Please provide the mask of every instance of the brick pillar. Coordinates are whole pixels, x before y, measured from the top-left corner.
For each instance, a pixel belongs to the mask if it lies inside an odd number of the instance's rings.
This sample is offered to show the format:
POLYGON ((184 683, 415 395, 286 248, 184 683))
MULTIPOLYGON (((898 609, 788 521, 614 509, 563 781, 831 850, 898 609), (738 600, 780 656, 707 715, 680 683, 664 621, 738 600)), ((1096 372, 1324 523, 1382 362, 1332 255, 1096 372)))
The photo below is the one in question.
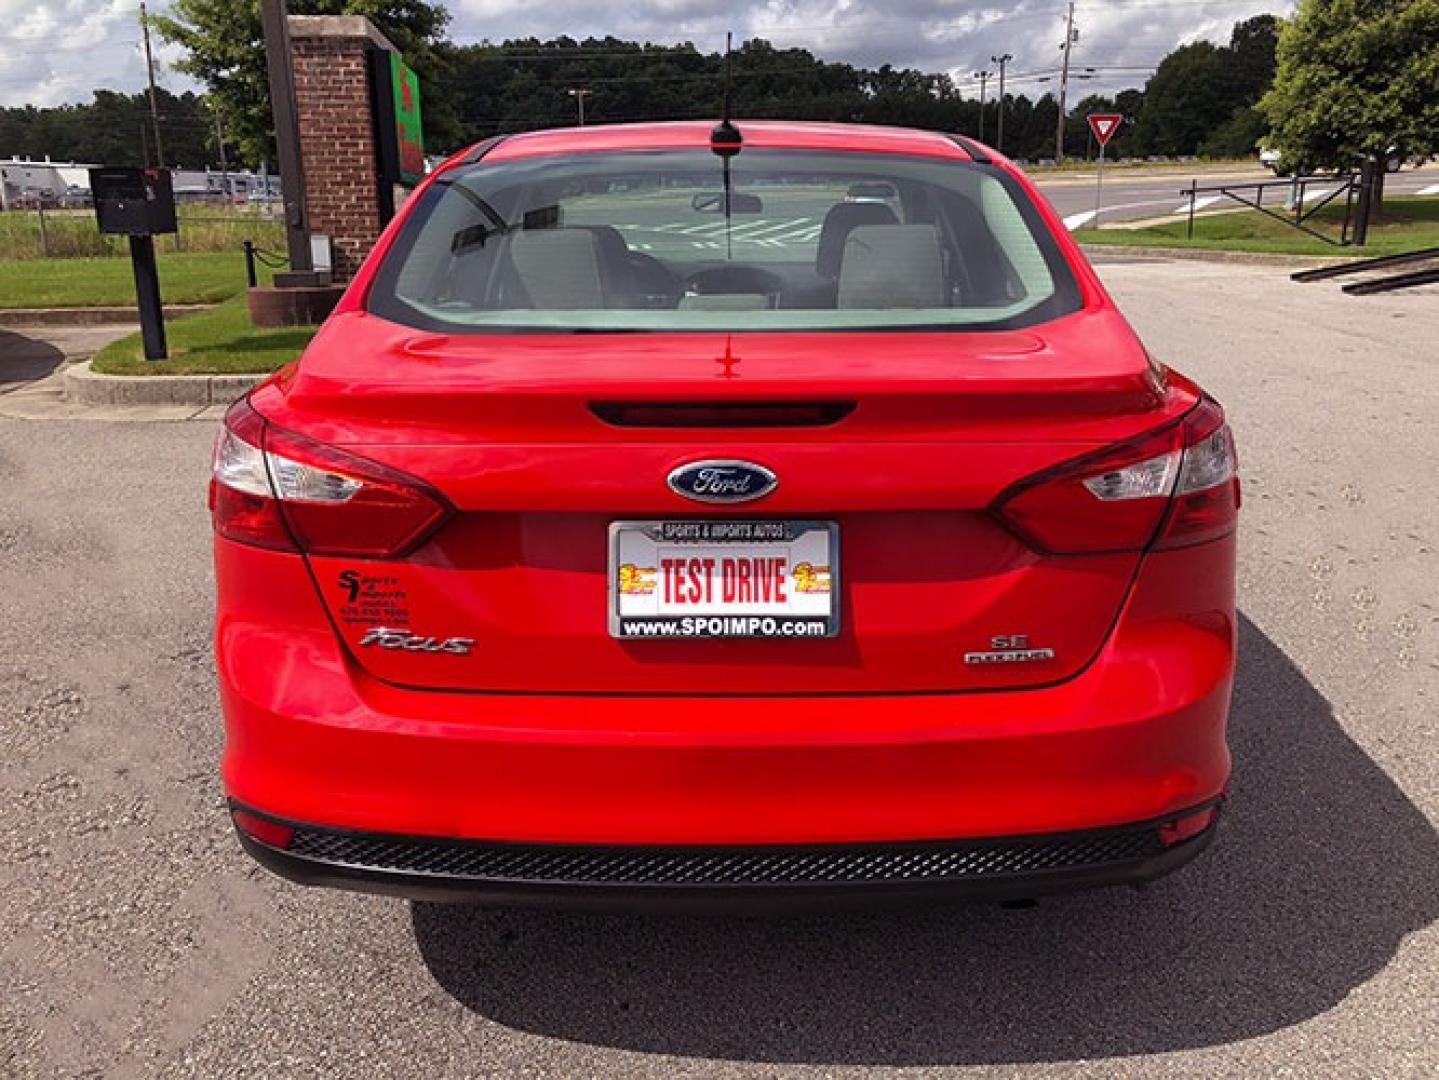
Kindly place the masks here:
POLYGON ((361 16, 289 16, 307 211, 311 233, 330 236, 333 240, 335 281, 349 281, 377 238, 381 228, 367 53, 372 49, 397 50, 367 19, 361 16))

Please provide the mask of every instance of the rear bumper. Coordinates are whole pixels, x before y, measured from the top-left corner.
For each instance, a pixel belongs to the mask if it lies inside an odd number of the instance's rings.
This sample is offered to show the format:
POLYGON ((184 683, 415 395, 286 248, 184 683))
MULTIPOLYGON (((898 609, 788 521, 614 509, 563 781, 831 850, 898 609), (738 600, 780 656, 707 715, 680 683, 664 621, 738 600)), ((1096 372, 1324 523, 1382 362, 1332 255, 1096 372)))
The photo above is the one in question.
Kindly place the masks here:
MULTIPOLYGON (((226 728, 223 774, 228 795, 239 805, 315 831, 413 838, 429 843, 532 844, 611 848, 778 847, 793 851, 824 845, 1017 842, 1171 820, 1224 794, 1230 767, 1225 732, 1234 661, 1233 538, 1203 548, 1148 556, 1108 642, 1082 673, 1058 685, 1024 690, 947 694, 655 696, 442 693, 396 688, 363 674, 339 648, 300 558, 256 549, 221 551, 216 655, 226 728)), ((256 849, 261 861, 300 880, 409 890, 456 887, 396 868, 256 849)), ((1189 840, 1172 849, 1104 865, 1064 868, 1064 887, 1157 876, 1183 861, 1197 846, 1189 840)), ((499 886, 503 893, 590 886, 522 883, 499 886)), ((1008 890, 1012 883, 941 882, 943 888, 1008 890)), ((1032 896, 1044 882, 1024 881, 1015 891, 1032 896)), ((490 885, 461 882, 460 891, 486 892, 490 885)))
POLYGON ((1160 821, 1055 835, 895 844, 664 847, 507 844, 353 832, 286 822, 286 848, 261 841, 237 827, 238 837, 248 853, 270 870, 299 884, 336 887, 420 900, 589 909, 630 909, 649 906, 728 911, 841 904, 1020 899, 1103 886, 1144 884, 1186 865, 1208 846, 1217 831, 1218 801, 1179 817, 1203 823, 1203 829, 1173 844, 1164 840, 1160 821))

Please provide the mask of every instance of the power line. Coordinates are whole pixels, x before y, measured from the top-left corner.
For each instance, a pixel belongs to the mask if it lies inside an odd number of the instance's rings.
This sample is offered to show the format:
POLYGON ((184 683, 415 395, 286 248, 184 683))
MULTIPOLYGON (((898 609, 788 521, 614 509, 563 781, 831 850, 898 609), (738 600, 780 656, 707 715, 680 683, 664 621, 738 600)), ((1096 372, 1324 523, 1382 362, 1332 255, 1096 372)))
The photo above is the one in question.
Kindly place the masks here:
MULTIPOLYGON (((696 72, 677 75, 659 76, 607 76, 585 77, 584 82, 588 85, 597 84, 656 83, 684 82, 725 79, 724 72, 696 72)), ((821 70, 811 65, 735 72, 735 79, 749 79, 790 74, 821 74, 821 70)), ((471 79, 442 77, 432 80, 435 86, 472 86, 471 79)))

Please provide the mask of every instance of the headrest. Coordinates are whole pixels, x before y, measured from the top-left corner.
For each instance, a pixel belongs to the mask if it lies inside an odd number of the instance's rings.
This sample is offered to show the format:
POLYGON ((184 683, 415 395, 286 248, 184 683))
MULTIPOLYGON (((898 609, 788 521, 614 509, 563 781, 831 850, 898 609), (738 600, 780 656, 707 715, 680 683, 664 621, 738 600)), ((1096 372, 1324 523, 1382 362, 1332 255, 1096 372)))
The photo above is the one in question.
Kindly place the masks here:
POLYGON ((859 226, 851 231, 844 247, 838 285, 837 308, 846 309, 932 308, 945 306, 945 286, 941 248, 937 229, 931 224, 894 225, 859 226))
POLYGON ((586 229, 525 229, 513 235, 509 254, 516 274, 533 307, 540 310, 600 309, 605 307, 596 234, 586 229))
POLYGON ((885 203, 838 203, 829 210, 822 225, 816 252, 816 270, 822 277, 833 279, 838 278, 846 240, 853 229, 860 226, 897 224, 898 220, 892 209, 885 203))

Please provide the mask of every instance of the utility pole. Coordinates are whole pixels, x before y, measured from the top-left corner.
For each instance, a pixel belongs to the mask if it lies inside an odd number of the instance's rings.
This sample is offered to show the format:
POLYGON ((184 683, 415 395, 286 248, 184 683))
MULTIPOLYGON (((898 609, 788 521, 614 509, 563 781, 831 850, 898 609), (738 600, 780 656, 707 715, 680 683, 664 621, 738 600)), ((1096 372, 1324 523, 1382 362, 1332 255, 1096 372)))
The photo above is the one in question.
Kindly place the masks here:
POLYGON ((1005 84, 1006 66, 1014 57, 1010 54, 1006 53, 1000 56, 992 56, 991 61, 998 65, 998 110, 997 133, 995 149, 1002 153, 1003 149, 1005 102, 1005 84))
POLYGON ((213 112, 218 153, 220 162, 222 178, 222 190, 227 204, 231 203, 231 194, 228 173, 228 168, 221 115, 218 108, 214 108, 213 112))
POLYGON ((585 110, 585 97, 592 93, 591 89, 577 88, 572 88, 567 91, 568 95, 576 99, 578 112, 578 122, 579 126, 585 126, 586 121, 585 110))
POLYGON ((1067 11, 1065 35, 1061 49, 1063 54, 1058 101, 1058 113, 1055 156, 1056 163, 1062 163, 1064 159, 1064 140, 1066 125, 1066 104, 1072 43, 1076 40, 1078 33, 1074 26, 1074 1, 1070 0, 1067 11))
POLYGON ((139 8, 149 88, 149 103, 155 153, 155 165, 163 168, 163 154, 160 129, 156 85, 149 26, 146 4, 142 1, 139 8))
POLYGON ((978 140, 983 144, 984 138, 986 93, 987 81, 991 74, 989 71, 985 70, 974 73, 974 77, 979 79, 980 83, 978 131, 978 140))
POLYGON ((295 94, 292 54, 288 29, 286 0, 261 0, 261 13, 268 77, 280 172, 290 273, 275 275, 275 284, 281 287, 316 284, 306 211, 305 184, 299 136, 299 126, 295 94))

